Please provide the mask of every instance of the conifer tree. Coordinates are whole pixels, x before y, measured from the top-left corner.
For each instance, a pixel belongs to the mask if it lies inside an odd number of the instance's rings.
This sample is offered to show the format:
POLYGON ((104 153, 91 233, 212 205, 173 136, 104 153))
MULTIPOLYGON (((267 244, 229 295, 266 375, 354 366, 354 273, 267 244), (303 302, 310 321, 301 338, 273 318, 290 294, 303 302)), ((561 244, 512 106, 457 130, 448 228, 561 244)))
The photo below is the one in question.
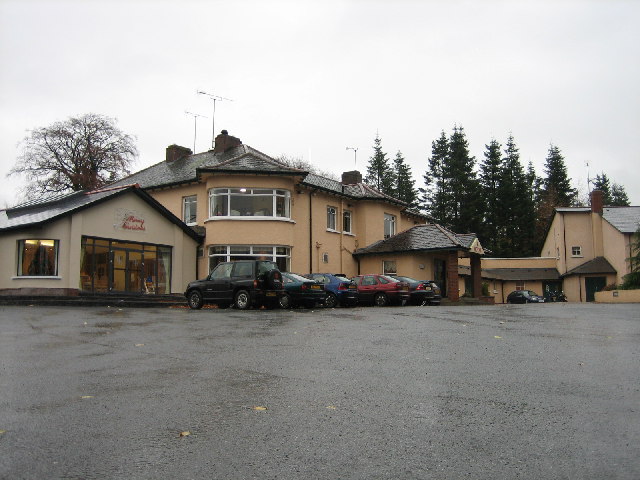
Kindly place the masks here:
POLYGON ((448 162, 445 170, 449 180, 450 199, 447 205, 448 211, 448 221, 444 224, 455 232, 460 233, 478 232, 482 222, 483 209, 481 201, 479 183, 475 169, 475 158, 470 156, 468 144, 463 127, 454 126, 453 132, 449 139, 449 153, 448 162))
POLYGON ((389 160, 386 153, 382 152, 381 139, 377 133, 373 146, 374 154, 370 158, 365 179, 365 183, 379 191, 387 195, 394 196, 394 184, 395 182, 393 169, 389 164, 389 160))
POLYGON ((502 207, 499 196, 499 190, 501 178, 501 166, 502 162, 501 153, 501 144, 493 138, 488 145, 485 145, 484 159, 480 165, 480 174, 479 176, 482 194, 485 202, 485 207, 484 224, 481 232, 476 232, 482 237, 484 246, 496 253, 502 234, 502 226, 499 220, 502 207))
POLYGON ((500 256, 512 257, 531 256, 534 251, 534 228, 535 208, 529 175, 525 174, 524 170, 520 161, 519 151, 515 143, 514 137, 510 135, 506 143, 505 156, 502 163, 500 189, 500 199, 502 206, 500 220, 503 234, 498 248, 500 256))
POLYGON ((417 205, 417 192, 415 188, 415 181, 412 177, 411 168, 405 162, 405 160, 400 151, 398 151, 394 160, 395 180, 395 197, 404 202, 407 203, 410 208, 415 208, 417 205))
POLYGON ((630 202, 624 186, 621 185, 614 182, 611 189, 611 206, 630 206, 630 202))
POLYGON ((535 237, 536 243, 536 251, 539 251, 543 244, 547 228, 556 207, 564 207, 571 206, 577 200, 577 190, 572 187, 567 171, 564 159, 559 148, 551 143, 545 163, 545 176, 542 181, 542 187, 536 209, 535 237))
POLYGON ((423 209, 436 223, 445 224, 447 212, 447 204, 449 200, 450 191, 449 190, 448 177, 446 173, 447 160, 449 153, 449 143, 447 137, 443 129, 439 138, 433 141, 431 155, 428 159, 428 167, 423 176, 424 188, 419 188, 420 196, 420 201, 423 209))
POLYGON ((568 176, 564 159, 559 148, 551 143, 545 163, 545 177, 543 181, 543 191, 545 196, 550 200, 555 200, 555 207, 564 207, 571 206, 577 197, 577 190, 571 186, 571 180, 568 176))

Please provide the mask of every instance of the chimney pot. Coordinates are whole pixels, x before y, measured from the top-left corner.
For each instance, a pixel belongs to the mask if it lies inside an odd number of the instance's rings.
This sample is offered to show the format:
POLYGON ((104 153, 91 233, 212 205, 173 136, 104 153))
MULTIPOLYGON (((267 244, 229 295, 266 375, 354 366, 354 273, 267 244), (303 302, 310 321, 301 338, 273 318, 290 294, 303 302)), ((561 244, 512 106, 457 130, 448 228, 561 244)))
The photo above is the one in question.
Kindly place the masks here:
POLYGON ((240 139, 233 136, 229 135, 227 130, 222 130, 220 134, 215 138, 215 142, 214 146, 213 153, 221 153, 226 151, 232 148, 242 145, 242 143, 240 139))
POLYGON ((166 147, 166 162, 172 162, 178 160, 193 153, 191 149, 174 144, 166 147))
POLYGON ((362 175, 359 171, 355 170, 354 171, 350 171, 342 173, 342 183, 345 185, 349 185, 362 183, 362 175))

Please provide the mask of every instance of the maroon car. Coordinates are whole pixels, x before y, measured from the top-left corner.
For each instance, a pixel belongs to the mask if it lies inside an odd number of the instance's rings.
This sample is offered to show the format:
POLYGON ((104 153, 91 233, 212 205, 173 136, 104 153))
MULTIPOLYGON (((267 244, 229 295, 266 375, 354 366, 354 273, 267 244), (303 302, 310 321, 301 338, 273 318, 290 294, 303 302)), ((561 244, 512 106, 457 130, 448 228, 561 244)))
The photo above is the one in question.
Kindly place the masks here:
POLYGON ((360 303, 369 303, 378 306, 383 306, 391 304, 403 305, 410 298, 409 288, 409 284, 386 275, 371 274, 369 275, 360 275, 353 278, 357 286, 360 303))

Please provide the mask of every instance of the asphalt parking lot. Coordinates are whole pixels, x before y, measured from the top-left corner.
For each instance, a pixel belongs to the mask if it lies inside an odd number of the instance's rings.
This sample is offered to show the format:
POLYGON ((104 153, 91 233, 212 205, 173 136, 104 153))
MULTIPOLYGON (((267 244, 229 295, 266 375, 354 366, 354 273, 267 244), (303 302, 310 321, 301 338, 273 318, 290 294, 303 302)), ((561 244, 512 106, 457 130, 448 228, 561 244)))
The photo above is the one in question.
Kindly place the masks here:
POLYGON ((366 308, 270 311, 32 307, 0 307, 0 479, 73 478, 368 479, 640 479, 640 305, 569 304, 366 308))

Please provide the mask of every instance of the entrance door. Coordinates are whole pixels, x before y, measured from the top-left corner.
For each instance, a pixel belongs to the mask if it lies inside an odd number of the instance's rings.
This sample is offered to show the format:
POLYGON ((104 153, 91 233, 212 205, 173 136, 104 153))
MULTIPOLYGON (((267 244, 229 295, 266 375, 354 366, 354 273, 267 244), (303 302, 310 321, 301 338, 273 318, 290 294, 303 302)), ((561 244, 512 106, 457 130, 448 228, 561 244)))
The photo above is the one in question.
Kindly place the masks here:
POLYGON ((595 300, 595 293, 603 289, 606 285, 606 277, 585 277, 586 301, 591 302, 595 300))
POLYGON ((113 248, 112 253, 112 292, 140 293, 144 289, 142 267, 142 251, 113 248))

